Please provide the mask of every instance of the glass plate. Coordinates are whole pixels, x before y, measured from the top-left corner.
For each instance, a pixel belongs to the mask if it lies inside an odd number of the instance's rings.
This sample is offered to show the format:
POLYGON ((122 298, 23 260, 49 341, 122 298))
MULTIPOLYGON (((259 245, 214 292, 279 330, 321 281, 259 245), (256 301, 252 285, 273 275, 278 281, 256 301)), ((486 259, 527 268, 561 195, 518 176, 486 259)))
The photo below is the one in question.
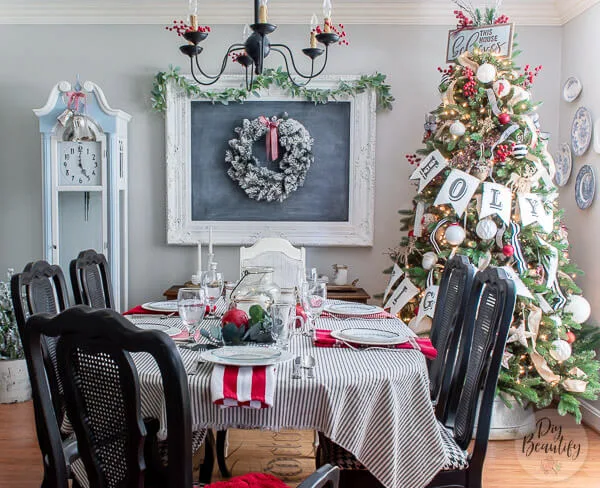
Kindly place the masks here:
POLYGON ((261 361, 267 359, 274 359, 281 356, 281 351, 273 349, 247 346, 231 346, 229 347, 224 347, 219 349, 213 350, 213 355, 222 359, 232 359, 238 361, 240 360, 245 361, 261 361))
POLYGON ((350 328, 331 331, 331 336, 337 339, 355 344, 381 346, 401 344, 409 341, 408 338, 395 332, 380 329, 360 328, 350 328))
POLYGON ((325 306, 324 310, 330 313, 336 314, 347 315, 367 315, 380 313, 384 311, 382 308, 376 306, 364 304, 349 302, 342 303, 329 304, 325 306))
POLYGON ((157 330, 163 332, 171 337, 178 335, 182 332, 179 328, 175 327, 169 327, 169 326, 156 323, 148 322, 138 322, 133 324, 139 328, 145 330, 157 330))
POLYGON ((143 304, 142 307, 147 310, 152 311, 170 313, 178 311, 177 302, 176 300, 170 300, 168 301, 162 301, 148 302, 143 304))
POLYGON ((264 348, 240 346, 229 346, 220 349, 210 350, 201 353, 200 358, 204 361, 222 365, 236 366, 240 367, 257 366, 267 366, 287 362, 295 358, 294 354, 287 351, 274 351, 278 354, 273 357, 273 350, 264 348), (244 349, 244 351, 235 352, 227 358, 228 353, 222 350, 244 349), (253 352, 248 350, 253 348, 253 352), (262 353, 263 357, 259 357, 262 353))

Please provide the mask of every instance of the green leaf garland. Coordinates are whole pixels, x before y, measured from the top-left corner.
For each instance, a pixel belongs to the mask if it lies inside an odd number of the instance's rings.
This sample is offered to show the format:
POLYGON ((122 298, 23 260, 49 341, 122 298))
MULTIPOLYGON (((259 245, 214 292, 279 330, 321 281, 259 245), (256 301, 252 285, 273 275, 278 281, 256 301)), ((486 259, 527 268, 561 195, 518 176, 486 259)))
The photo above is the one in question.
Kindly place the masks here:
POLYGON ((181 68, 170 66, 169 70, 157 73, 154 79, 151 102, 153 110, 164 113, 167 105, 166 100, 167 84, 172 81, 189 96, 227 105, 231 102, 243 102, 250 96, 260 96, 260 89, 267 89, 273 85, 283 89, 294 97, 303 99, 316 103, 323 103, 347 96, 354 96, 372 88, 376 92, 378 110, 391 110, 395 99, 391 93, 391 87, 386 81, 386 75, 379 73, 372 75, 364 75, 354 81, 341 81, 336 89, 321 89, 299 88, 291 83, 286 72, 280 68, 267 70, 261 75, 256 77, 250 91, 243 88, 229 88, 218 91, 209 91, 189 80, 179 72, 181 68))

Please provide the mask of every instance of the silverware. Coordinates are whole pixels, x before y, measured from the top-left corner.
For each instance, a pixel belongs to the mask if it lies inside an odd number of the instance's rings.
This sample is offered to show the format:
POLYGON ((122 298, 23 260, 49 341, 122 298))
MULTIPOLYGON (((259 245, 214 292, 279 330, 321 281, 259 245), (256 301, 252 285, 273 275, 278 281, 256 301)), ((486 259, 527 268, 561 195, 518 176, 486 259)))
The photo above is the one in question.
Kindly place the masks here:
POLYGON ((160 315, 160 320, 164 320, 172 317, 177 314, 177 312, 173 312, 167 315, 160 315))
POLYGON ((303 375, 302 376, 301 363, 301 357, 297 356, 294 361, 293 367, 292 378, 293 379, 302 379, 303 375))
POLYGON ((310 355, 304 355, 306 356, 302 356, 301 363, 302 368, 307 370, 306 371, 306 376, 309 380, 314 378, 314 368, 316 364, 316 361, 314 357, 310 355))

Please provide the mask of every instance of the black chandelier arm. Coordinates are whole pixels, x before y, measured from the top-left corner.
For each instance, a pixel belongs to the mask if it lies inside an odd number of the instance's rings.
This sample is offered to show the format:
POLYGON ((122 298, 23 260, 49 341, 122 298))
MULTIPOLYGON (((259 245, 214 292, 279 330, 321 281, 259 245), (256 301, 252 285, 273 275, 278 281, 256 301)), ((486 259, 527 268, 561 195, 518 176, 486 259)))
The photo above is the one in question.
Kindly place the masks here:
MULTIPOLYGON (((288 62, 287 58, 282 51, 276 48, 272 48, 272 51, 277 52, 282 55, 285 65, 288 78, 293 85, 298 88, 302 88, 307 86, 309 84, 313 77, 304 76, 307 81, 303 83, 299 83, 294 80, 290 71, 288 62)), ((314 72, 314 60, 312 60, 313 70, 312 68, 311 73, 314 72)))
POLYGON ((246 89, 249 93, 252 90, 254 82, 254 70, 253 70, 251 65, 245 67, 245 83, 246 89), (249 79, 249 72, 250 74, 250 82, 249 79))
POLYGON ((204 86, 209 86, 214 84, 220 79, 224 72, 226 68, 229 55, 233 52, 240 51, 244 49, 244 45, 240 44, 232 44, 228 49, 224 57, 222 62, 221 67, 217 75, 209 75, 204 72, 200 65, 198 60, 198 56, 194 56, 195 60, 196 67, 200 74, 206 78, 213 81, 208 82, 200 81, 194 72, 194 60, 190 56, 191 72, 192 76, 197 83, 204 86))
POLYGON ((314 59, 312 60, 311 67, 311 74, 307 75, 303 74, 296 66, 295 59, 292 51, 287 45, 283 44, 271 44, 271 49, 281 54, 284 59, 289 74, 289 68, 287 58, 285 54, 277 48, 282 48, 287 51, 291 60, 292 66, 296 74, 300 77, 305 79, 310 80, 322 74, 326 67, 328 59, 328 45, 325 46, 325 56, 322 68, 315 74, 314 71, 314 59))

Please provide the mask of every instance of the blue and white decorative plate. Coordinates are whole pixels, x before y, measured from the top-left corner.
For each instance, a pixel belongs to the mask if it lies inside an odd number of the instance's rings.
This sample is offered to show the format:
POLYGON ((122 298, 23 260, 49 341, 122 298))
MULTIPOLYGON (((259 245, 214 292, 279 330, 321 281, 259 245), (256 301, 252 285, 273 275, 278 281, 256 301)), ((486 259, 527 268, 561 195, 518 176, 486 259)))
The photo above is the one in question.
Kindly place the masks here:
POLYGON ((564 186, 568 183, 572 169, 572 156, 571 149, 568 143, 562 143, 560 146, 555 158, 556 172, 554 179, 555 184, 560 187, 564 186))
POLYGON ((577 111, 573 120, 571 131, 571 143, 575 156, 582 156, 588 150, 592 137, 592 117, 590 111, 584 107, 580 107, 577 111))
POLYGON ((596 186, 595 175, 593 169, 590 165, 584 165, 580 170, 577 176, 575 191, 575 197, 578 207, 583 210, 590 207, 594 199, 596 186))
POLYGON ((569 77, 565 83, 563 89, 563 96, 564 100, 570 103, 576 100, 579 96, 582 90, 582 85, 579 79, 575 77, 569 77))

